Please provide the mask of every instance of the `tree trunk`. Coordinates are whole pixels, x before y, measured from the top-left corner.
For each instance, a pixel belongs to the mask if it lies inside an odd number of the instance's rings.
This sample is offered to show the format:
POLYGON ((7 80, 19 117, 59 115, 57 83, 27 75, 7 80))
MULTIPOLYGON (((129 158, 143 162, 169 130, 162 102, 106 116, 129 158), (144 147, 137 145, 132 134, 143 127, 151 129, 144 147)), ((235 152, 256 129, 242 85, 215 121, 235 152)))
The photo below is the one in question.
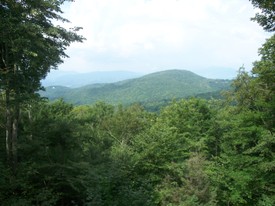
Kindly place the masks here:
POLYGON ((8 165, 12 168, 13 172, 16 172, 18 155, 17 154, 18 145, 17 147, 18 132, 18 127, 20 110, 19 103, 12 103, 10 99, 11 99, 11 95, 9 90, 6 90, 6 147, 7 161, 8 165))
POLYGON ((16 104, 14 110, 14 115, 12 125, 12 141, 11 139, 12 145, 12 165, 13 171, 16 171, 17 167, 18 159, 17 151, 18 145, 17 147, 18 131, 19 115, 19 104, 16 104))
POLYGON ((5 93, 5 126, 6 134, 5 141, 6 147, 7 163, 10 167, 15 173, 17 166, 17 146, 18 132, 18 128, 20 105, 19 101, 16 99, 18 96, 13 88, 15 81, 11 76, 16 76, 18 71, 18 64, 13 64, 15 65, 9 67, 9 61, 8 48, 7 44, 2 42, 0 46, 0 73, 2 78, 0 79, 3 83, 3 87, 1 84, 1 88, 5 93))
POLYGON ((7 162, 11 167, 12 156, 11 152, 12 148, 12 130, 12 126, 11 128, 12 122, 12 118, 10 104, 10 94, 9 90, 6 90, 6 122, 6 148, 7 162))

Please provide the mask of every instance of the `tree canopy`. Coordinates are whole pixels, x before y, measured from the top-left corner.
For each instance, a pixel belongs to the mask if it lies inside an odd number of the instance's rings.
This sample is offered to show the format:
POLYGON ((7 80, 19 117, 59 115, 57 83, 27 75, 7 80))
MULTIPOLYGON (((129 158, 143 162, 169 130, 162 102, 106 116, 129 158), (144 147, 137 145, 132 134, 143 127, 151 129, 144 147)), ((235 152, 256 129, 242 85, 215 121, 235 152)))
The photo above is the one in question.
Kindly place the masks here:
MULTIPOLYGON (((34 93, 40 86, 39 80, 52 68, 62 62, 62 57, 66 56, 65 49, 71 42, 83 40, 73 31, 68 31, 53 24, 51 20, 67 21, 60 16, 60 6, 65 1, 45 0, 6 0, 1 2, 0 47, 1 51, 0 70, 1 95, 0 104, 0 201, 3 206, 52 205, 140 206, 175 206, 179 205, 202 206, 275 206, 275 157, 274 116, 275 112, 274 77, 274 35, 259 50, 261 59, 255 62, 252 72, 248 72, 241 68, 224 100, 207 100, 192 98, 171 101, 159 111, 154 113, 147 111, 139 104, 114 106, 103 102, 98 102, 92 105, 74 106, 62 100, 52 102, 39 98, 34 98, 34 93)), ((263 7, 265 2, 274 3, 270 1, 253 1, 254 6, 263 7)))
POLYGON ((81 42, 84 38, 76 33, 80 28, 76 27, 70 30, 66 30, 55 22, 70 22, 61 16, 61 5, 66 1, 62 0, 39 0, 35 1, 31 0, 1 0, 0 5, 0 91, 3 95, 5 99, 6 123, 5 122, 6 138, 6 144, 7 158, 13 168, 16 169, 17 159, 17 142, 19 130, 19 121, 21 105, 35 96, 35 92, 41 88, 40 80, 44 78, 51 69, 57 68, 57 65, 63 62, 62 58, 67 57, 65 50, 72 42, 81 42))

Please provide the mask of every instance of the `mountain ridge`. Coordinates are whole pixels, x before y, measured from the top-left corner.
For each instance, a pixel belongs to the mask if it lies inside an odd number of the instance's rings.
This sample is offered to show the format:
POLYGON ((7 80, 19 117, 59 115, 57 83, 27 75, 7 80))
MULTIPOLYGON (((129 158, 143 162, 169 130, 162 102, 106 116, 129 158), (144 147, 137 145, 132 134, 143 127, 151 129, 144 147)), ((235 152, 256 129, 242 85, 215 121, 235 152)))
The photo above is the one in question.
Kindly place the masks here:
POLYGON ((201 94, 221 91, 222 89, 229 89, 231 80, 210 79, 200 76, 190 71, 174 69, 172 70, 167 70, 149 74, 136 78, 119 81, 114 83, 96 84, 92 84, 77 88, 60 87, 58 86, 47 87, 45 92, 40 92, 41 96, 47 97, 51 100, 62 98, 66 101, 75 104, 91 104, 101 100, 112 104, 128 104, 136 102, 146 102, 159 101, 165 99, 184 98, 201 94))

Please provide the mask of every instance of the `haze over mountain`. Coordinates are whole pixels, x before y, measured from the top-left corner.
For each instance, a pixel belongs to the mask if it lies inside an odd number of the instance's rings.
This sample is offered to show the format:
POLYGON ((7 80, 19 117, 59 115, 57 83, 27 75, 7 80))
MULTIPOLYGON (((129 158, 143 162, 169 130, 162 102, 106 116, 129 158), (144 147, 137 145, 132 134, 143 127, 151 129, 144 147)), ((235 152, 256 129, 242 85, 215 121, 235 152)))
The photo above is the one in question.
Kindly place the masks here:
POLYGON ((142 73, 131 72, 127 71, 103 71, 84 73, 71 72, 67 71, 57 70, 52 70, 44 80, 42 80, 42 85, 45 87, 52 86, 56 85, 69 87, 74 88, 96 83, 111 83, 120 81, 128 79, 135 78, 139 77, 143 75, 142 73))
POLYGON ((166 71, 158 72, 142 76, 138 78, 121 81, 114 83, 93 84, 77 88, 72 88, 61 86, 53 86, 47 87, 45 91, 40 92, 41 96, 47 97, 51 100, 62 98, 66 101, 75 104, 91 104, 101 100, 113 104, 128 104, 136 102, 146 102, 159 101, 176 98, 182 98, 214 92, 218 92, 224 89, 228 89, 230 85, 231 80, 211 79, 203 77, 189 71, 183 70, 168 70, 166 71))
MULTIPOLYGON (((128 71, 99 71, 95 72, 81 73, 70 71, 52 70, 42 82, 43 87, 54 86, 63 86, 73 88, 75 88, 91 84, 102 83, 113 83, 129 79, 137 78, 146 74, 140 72, 140 73, 128 71)), ((236 77, 237 71, 231 68, 220 68, 216 68, 202 69, 197 69, 193 71, 195 73, 203 77, 213 79, 232 79, 236 77)))

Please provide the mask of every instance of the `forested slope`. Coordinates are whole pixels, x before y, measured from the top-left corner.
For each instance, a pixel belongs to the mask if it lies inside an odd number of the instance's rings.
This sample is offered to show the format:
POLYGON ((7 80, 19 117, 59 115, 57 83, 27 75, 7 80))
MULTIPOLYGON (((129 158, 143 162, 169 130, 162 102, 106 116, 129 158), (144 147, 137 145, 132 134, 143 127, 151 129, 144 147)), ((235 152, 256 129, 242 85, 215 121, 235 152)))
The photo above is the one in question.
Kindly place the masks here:
POLYGON ((168 70, 165 71, 154 73, 138 78, 110 84, 95 84, 73 89, 64 87, 57 86, 47 87, 45 92, 40 92, 41 95, 47 97, 51 100, 62 98, 67 102, 75 104, 90 104, 99 101, 104 101, 113 104, 129 104, 137 102, 155 102, 164 100, 168 100, 193 96, 213 92, 218 92, 229 89, 231 81, 229 80, 222 80, 208 79, 195 74, 189 71, 183 70, 168 70))

